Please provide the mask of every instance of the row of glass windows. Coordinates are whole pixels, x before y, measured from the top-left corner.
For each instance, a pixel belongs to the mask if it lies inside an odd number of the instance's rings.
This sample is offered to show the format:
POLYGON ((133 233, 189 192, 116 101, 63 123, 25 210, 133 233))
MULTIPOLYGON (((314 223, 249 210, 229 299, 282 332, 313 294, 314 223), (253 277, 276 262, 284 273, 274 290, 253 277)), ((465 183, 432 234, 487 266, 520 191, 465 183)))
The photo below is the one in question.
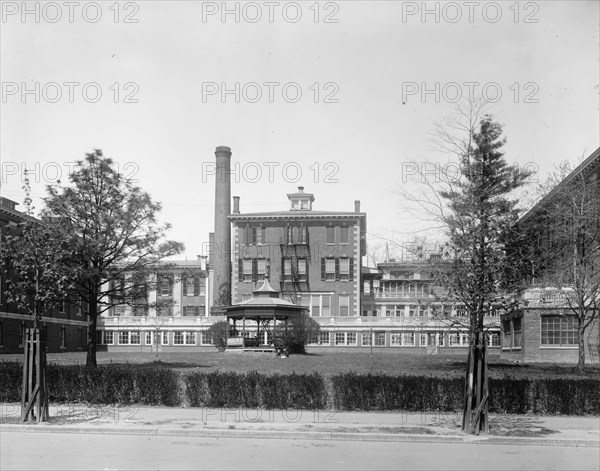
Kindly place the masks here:
MULTIPOLYGON (((451 333, 430 332, 426 333, 404 332, 391 332, 389 335, 389 346, 447 346, 451 347, 456 346, 469 346, 469 334, 457 332, 451 333)), ((359 341, 361 346, 386 346, 386 332, 382 331, 368 332, 364 332, 360 333, 360 340, 357 332, 320 332, 319 336, 311 339, 309 343, 316 345, 329 345, 332 343, 337 346, 357 346, 359 341)), ((500 347, 500 334, 491 332, 488 336, 488 346, 500 347)))
MULTIPOLYGON (((119 305, 113 307, 109 312, 112 316, 117 317, 127 316, 140 317, 148 316, 148 306, 135 306, 119 305)), ((181 316, 197 317, 206 315, 206 310, 204 305, 195 305, 193 306, 184 306, 181 310, 181 316)), ((165 306, 161 307, 157 307, 160 316, 173 316, 173 308, 169 306, 165 306)))
POLYGON ((173 345, 197 345, 197 334, 200 334, 200 345, 212 345, 212 339, 210 333, 206 331, 199 332, 189 331, 156 332, 152 331, 111 331, 107 330, 105 331, 97 331, 97 343, 101 345, 141 345, 143 340, 145 345, 169 345, 170 339, 173 345))
MULTIPOLYGON (((205 296, 206 292, 206 283, 205 278, 199 277, 182 277, 181 280, 182 292, 183 296, 205 296)), ((159 296, 173 296, 174 277, 170 275, 164 275, 159 277, 158 287, 157 291, 159 296)))

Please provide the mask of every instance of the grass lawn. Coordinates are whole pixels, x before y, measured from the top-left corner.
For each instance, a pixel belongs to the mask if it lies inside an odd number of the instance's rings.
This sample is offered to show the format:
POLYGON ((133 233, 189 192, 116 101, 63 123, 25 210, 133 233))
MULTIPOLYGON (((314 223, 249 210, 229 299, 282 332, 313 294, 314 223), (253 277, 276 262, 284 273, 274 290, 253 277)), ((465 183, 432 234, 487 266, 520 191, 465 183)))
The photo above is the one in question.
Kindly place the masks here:
MULTIPOLYGON (((306 355, 292 355, 286 359, 281 359, 272 354, 262 353, 207 352, 181 353, 161 353, 157 362, 154 353, 126 353, 98 352, 97 359, 99 364, 130 364, 136 367, 149 367, 156 366, 186 371, 229 371, 240 372, 255 371, 267 373, 304 373, 317 372, 327 377, 343 372, 374 373, 380 372, 392 375, 424 375, 454 377, 463 377, 467 355, 422 355, 388 350, 374 352, 372 360, 369 352, 313 351, 306 355)), ((542 377, 577 376, 574 365, 558 364, 538 364, 524 365, 505 362, 493 358, 488 361, 491 377, 542 377)), ((85 364, 86 352, 69 352, 63 353, 48 354, 49 362, 61 364, 85 364)), ((583 376, 600 378, 600 365, 588 365, 583 376)), ((23 355, 0 355, 0 361, 21 361, 23 355)))

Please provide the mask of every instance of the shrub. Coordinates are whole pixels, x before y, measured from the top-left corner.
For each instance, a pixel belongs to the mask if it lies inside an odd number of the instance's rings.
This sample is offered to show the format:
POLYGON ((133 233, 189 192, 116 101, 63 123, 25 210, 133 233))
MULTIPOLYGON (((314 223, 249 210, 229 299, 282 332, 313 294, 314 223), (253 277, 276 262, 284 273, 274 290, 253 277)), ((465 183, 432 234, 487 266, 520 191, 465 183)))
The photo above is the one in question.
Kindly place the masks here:
POLYGON ((185 377, 187 394, 190 405, 194 407, 238 407, 276 409, 317 409, 324 408, 327 402, 327 397, 323 378, 318 374, 313 374, 265 375, 255 372, 242 374, 226 372, 215 372, 213 373, 193 373, 185 377))
POLYGON ((292 317, 286 326, 282 324, 277 324, 274 331, 275 345, 278 348, 287 348, 290 353, 302 354, 306 353, 305 347, 310 338, 318 338, 320 327, 319 323, 305 313, 300 314, 302 315, 292 317))
POLYGON ((208 331, 214 345, 221 351, 225 350, 227 346, 228 326, 227 321, 221 321, 213 324, 209 327, 208 331))
POLYGON ((19 402, 21 399, 22 375, 23 366, 22 363, 16 362, 2 362, 0 365, 0 402, 19 402))

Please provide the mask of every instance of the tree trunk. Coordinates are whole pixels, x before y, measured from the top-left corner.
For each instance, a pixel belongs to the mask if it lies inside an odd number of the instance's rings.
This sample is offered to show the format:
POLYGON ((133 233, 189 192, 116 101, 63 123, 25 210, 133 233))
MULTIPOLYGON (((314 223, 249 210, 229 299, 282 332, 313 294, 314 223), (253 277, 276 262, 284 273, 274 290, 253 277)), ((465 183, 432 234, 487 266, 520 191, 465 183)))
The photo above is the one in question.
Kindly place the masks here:
POLYGON ((489 391, 485 339, 485 335, 483 331, 476 332, 475 340, 470 343, 467 365, 463 414, 462 432, 471 434, 488 433, 489 429, 488 418, 488 403, 489 391))
POLYGON ((87 350, 86 367, 93 368, 97 367, 96 353, 97 349, 96 343, 97 317, 97 302, 95 299, 91 299, 89 303, 88 323, 87 342, 87 350))
POLYGON ((584 371, 585 363, 585 355, 584 322, 585 318, 582 319, 579 315, 578 318, 578 358, 577 371, 581 373, 584 371))

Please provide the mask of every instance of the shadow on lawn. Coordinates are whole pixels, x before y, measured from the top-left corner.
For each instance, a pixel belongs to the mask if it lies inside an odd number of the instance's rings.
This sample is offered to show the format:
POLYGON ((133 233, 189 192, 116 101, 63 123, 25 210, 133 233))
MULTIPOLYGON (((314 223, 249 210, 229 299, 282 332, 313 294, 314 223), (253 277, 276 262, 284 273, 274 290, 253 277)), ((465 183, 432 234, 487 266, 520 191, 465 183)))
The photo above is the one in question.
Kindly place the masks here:
MULTIPOLYGON (((508 437, 540 437, 558 433, 559 431, 540 426, 542 421, 534 416, 497 415, 490 417, 489 422, 490 435, 508 437)), ((462 425, 462 418, 460 414, 446 416, 433 414, 429 424, 452 429, 460 429, 462 425)))
POLYGON ((142 369, 145 368, 156 368, 179 369, 207 368, 212 367, 209 365, 201 365, 196 363, 182 362, 164 362, 160 361, 153 361, 141 363, 117 362, 103 363, 100 365, 107 365, 121 367, 129 367, 142 369))

